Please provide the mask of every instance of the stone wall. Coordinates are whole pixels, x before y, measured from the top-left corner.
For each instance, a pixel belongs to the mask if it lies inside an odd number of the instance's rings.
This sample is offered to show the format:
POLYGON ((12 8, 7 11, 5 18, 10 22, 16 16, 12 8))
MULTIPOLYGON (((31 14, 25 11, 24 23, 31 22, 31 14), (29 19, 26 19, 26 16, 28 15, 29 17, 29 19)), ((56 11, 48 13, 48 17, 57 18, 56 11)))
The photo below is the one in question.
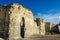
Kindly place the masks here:
POLYGON ((50 31, 51 23, 47 22, 46 24, 45 22, 45 28, 46 32, 49 32, 50 31))
POLYGON ((10 40, 15 40, 23 38, 31 37, 31 36, 39 34, 37 35, 45 35, 47 31, 48 33, 51 29, 53 32, 57 32, 60 33, 60 24, 56 25, 54 25, 49 22, 45 23, 43 19, 39 18, 35 18, 37 19, 35 21, 34 18, 32 11, 31 13, 31 10, 25 8, 21 5, 17 4, 9 4, 11 5, 0 6, 0 38, 4 38, 5 40, 9 39, 10 40))
POLYGON ((5 15, 3 11, 2 13, 3 9, 4 8, 0 7, 0 37, 3 35, 4 29, 3 30, 4 26, 4 17, 5 15))
POLYGON ((8 5, 2 6, 0 8, 0 36, 2 34, 4 39, 14 40, 22 38, 31 37, 33 35, 40 34, 41 35, 45 35, 45 23, 43 19, 39 18, 36 19, 36 21, 34 21, 34 17, 32 12, 30 12, 32 11, 25 8, 21 5, 17 4, 10 4, 12 5, 8 5))
POLYGON ((12 5, 8 5, 2 6, 0 8, 0 36, 6 40, 9 39, 10 40, 14 40, 19 39, 24 37, 22 36, 26 37, 29 37, 35 34, 39 34, 39 32, 36 22, 34 21, 34 17, 32 12, 29 10, 25 8, 21 5, 17 4, 10 4, 12 5), (23 36, 21 35, 24 34, 23 36))
POLYGON ((5 6, 1 6, 0 9, 0 37, 3 37, 1 38, 7 39, 8 38, 9 26, 9 16, 8 12, 9 8, 7 5, 7 7, 5 6))
POLYGON ((55 25, 49 22, 46 22, 45 24, 45 28, 46 32, 50 32, 52 27, 55 25))
POLYGON ((38 28, 36 23, 34 22, 34 18, 32 12, 31 11, 27 9, 22 7, 21 5, 17 4, 12 4, 9 10, 10 18, 9 31, 9 40, 12 40, 22 38, 21 35, 21 28, 21 26, 24 30, 22 30, 23 31, 24 31, 23 34, 24 32, 24 37, 29 37, 33 35, 34 34, 39 34, 38 28), (23 23, 22 18, 24 18, 24 24, 23 23), (22 26, 24 25, 24 27, 22 26))
POLYGON ((45 25, 44 20, 40 18, 36 18, 37 26, 39 27, 40 35, 45 35, 45 25))

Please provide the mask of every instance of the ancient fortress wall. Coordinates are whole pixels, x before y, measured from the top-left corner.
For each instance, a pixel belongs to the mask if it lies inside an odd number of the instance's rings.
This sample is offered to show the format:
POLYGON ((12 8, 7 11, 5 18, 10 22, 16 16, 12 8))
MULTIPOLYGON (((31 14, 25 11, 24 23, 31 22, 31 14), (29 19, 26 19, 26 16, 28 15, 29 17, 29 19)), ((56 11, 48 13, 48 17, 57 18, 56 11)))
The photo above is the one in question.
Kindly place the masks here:
POLYGON ((9 8, 7 5, 7 7, 5 6, 1 6, 0 9, 0 37, 5 38, 9 37, 8 36, 9 24, 9 16, 8 12, 9 8))
POLYGON ((45 32, 50 32, 48 31, 53 30, 53 32, 60 33, 60 24, 55 25, 54 23, 54 25, 50 23, 47 22, 46 24, 43 19, 39 18, 35 18, 37 19, 35 21, 34 18, 32 11, 23 7, 22 5, 18 4, 11 4, 9 5, 0 6, 0 37, 6 39, 4 40, 9 40, 7 39, 12 40, 17 40, 18 39, 31 37, 35 35, 43 35, 48 34, 45 32))
POLYGON ((44 20, 40 18, 36 18, 36 21, 40 31, 39 30, 40 34, 41 35, 45 35, 45 24, 44 20))
POLYGON ((37 24, 35 24, 34 19, 32 12, 24 8, 20 5, 16 4, 12 4, 14 5, 11 5, 10 11, 9 15, 10 13, 10 22, 9 26, 10 24, 9 28, 10 26, 9 31, 9 35, 11 36, 9 36, 11 40, 13 39, 17 39, 21 37, 20 34, 21 36, 20 31, 21 33, 21 27, 25 26, 24 27, 24 37, 29 37, 33 35, 34 34, 39 34, 39 30, 38 29, 37 24), (25 22, 22 21, 23 19, 24 21, 25 22), (24 24, 23 25, 23 23, 24 23, 24 24), (13 38, 13 36, 14 36, 14 37, 13 38))
POLYGON ((34 22, 34 17, 32 12, 29 10, 25 8, 21 5, 17 4, 10 4, 12 5, 8 5, 2 6, 0 8, 0 36, 2 33, 3 36, 2 37, 6 39, 13 40, 19 39, 21 38, 32 37, 30 36, 38 34, 41 35, 45 35, 45 23, 43 19, 37 18, 34 22))
POLYGON ((35 34, 39 34, 39 30, 35 21, 34 22, 34 17, 32 12, 29 10, 23 7, 22 6, 22 5, 17 4, 13 4, 11 5, 5 6, 1 6, 0 9, 0 36, 2 33, 3 37, 4 38, 8 38, 10 40, 19 39, 23 37, 29 37, 35 34))
POLYGON ((49 32, 51 27, 51 23, 47 22, 46 24, 45 22, 45 28, 46 32, 49 32))

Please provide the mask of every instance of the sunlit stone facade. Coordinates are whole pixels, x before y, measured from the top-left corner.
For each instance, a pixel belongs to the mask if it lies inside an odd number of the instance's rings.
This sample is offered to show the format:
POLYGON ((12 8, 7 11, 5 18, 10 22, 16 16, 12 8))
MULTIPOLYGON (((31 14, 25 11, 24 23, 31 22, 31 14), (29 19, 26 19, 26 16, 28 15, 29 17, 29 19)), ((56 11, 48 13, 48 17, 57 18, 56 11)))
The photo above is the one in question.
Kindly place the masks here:
POLYGON ((37 25, 39 28, 40 35, 45 35, 45 24, 44 20, 40 18, 36 18, 37 25))
POLYGON ((34 18, 33 13, 29 10, 25 8, 21 5, 17 4, 12 4, 10 5, 1 6, 0 9, 0 36, 2 33, 3 37, 3 38, 11 40, 16 40, 17 39, 29 37, 35 34, 39 34, 39 30, 37 26, 37 24, 34 20, 34 18))

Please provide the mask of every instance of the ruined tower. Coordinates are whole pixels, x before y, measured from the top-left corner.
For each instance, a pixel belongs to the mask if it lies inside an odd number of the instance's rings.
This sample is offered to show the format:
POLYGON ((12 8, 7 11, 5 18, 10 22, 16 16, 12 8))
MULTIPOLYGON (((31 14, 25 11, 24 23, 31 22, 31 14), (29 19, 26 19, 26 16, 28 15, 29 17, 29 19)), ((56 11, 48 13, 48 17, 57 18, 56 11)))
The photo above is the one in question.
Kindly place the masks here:
POLYGON ((37 26, 39 27, 39 31, 41 35, 45 35, 45 25, 44 20, 40 18, 36 18, 37 26))

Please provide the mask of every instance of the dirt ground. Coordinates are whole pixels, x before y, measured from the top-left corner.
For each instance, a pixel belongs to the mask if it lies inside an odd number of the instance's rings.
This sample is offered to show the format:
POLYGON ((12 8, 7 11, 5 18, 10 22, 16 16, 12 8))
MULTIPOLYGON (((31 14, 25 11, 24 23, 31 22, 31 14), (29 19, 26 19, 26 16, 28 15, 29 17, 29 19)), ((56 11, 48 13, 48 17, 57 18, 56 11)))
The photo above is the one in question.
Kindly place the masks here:
POLYGON ((60 40, 60 35, 47 35, 45 36, 36 36, 28 38, 18 39, 19 40, 60 40))

